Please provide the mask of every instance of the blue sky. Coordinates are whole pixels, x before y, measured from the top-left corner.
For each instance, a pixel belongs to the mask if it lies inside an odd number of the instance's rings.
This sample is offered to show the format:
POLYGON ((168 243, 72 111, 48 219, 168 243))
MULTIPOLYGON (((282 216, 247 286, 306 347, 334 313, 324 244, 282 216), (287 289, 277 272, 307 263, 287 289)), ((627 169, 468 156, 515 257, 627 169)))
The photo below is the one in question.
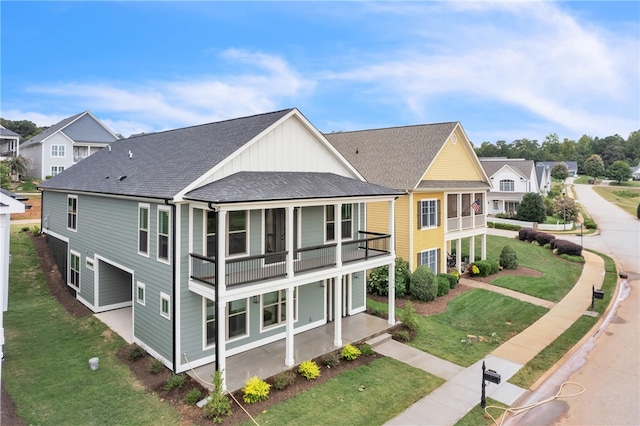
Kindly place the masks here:
POLYGON ((640 127, 640 1, 503 2, 207 2, 1 2, 0 116, 12 120, 28 119, 43 127, 87 109, 123 136, 205 123, 296 106, 322 132, 339 131, 453 121, 460 121, 474 144, 526 138, 542 141, 549 133, 576 140, 584 134, 602 137, 619 134, 625 138, 640 127))

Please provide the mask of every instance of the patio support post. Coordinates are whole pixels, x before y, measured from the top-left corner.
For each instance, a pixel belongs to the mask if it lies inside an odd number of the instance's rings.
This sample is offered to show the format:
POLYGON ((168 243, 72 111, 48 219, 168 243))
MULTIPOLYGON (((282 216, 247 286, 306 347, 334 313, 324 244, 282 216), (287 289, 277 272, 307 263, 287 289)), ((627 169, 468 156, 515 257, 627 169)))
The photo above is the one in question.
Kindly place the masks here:
POLYGON ((473 235, 470 237, 469 256, 469 262, 471 263, 475 261, 475 235, 473 235))
POLYGON ((290 280, 294 275, 294 247, 295 247, 293 239, 294 235, 294 231, 293 227, 294 223, 294 206, 289 206, 286 210, 286 239, 287 237, 286 246, 287 254, 286 258, 287 276, 290 280))
POLYGON ((287 287, 286 304, 286 339, 285 344, 286 346, 285 363, 286 366, 293 366, 295 361, 294 356, 294 286, 287 287))
MULTIPOLYGON (((340 273, 334 280, 334 346, 338 347, 342 346, 342 299, 343 295, 342 290, 342 281, 343 283, 342 273, 340 273)), ((334 205, 334 231, 335 241, 337 242, 336 259, 336 268, 340 271, 342 267, 342 204, 340 203, 334 205)))
POLYGON ((389 271, 388 276, 389 287, 388 294, 388 325, 395 325, 395 251, 395 240, 394 227, 395 219, 394 215, 395 209, 395 199, 389 201, 389 233, 390 237, 389 244, 389 249, 391 257, 391 263, 388 268, 389 271))
POLYGON ((342 290, 343 279, 342 275, 338 275, 334 280, 334 346, 337 347, 342 347, 342 299, 343 295, 342 290))
POLYGON ((486 232, 481 235, 481 255, 483 260, 487 258, 486 246, 487 238, 486 229, 485 231, 486 232))
POLYGON ((226 290, 226 284, 225 280, 226 276, 226 233, 225 235, 227 211, 221 210, 218 212, 217 227, 217 238, 216 263, 217 267, 216 276, 216 293, 219 300, 216 300, 217 312, 215 313, 216 317, 216 329, 217 333, 216 348, 216 369, 220 371, 222 380, 222 388, 226 390, 226 331, 226 303, 221 303, 220 297, 223 301, 226 290))
POLYGON ((461 261, 462 257, 461 250, 462 252, 461 245, 461 241, 462 241, 459 237, 456 241, 456 268, 460 273, 461 271, 461 261))

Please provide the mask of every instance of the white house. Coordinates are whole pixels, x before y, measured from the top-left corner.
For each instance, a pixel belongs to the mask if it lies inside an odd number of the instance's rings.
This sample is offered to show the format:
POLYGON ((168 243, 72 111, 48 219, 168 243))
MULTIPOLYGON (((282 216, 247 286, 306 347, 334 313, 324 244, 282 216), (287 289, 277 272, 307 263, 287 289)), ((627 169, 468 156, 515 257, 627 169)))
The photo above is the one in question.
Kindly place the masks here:
POLYGON ((0 125, 0 161, 3 161, 13 157, 17 157, 19 154, 19 145, 20 135, 12 131, 7 129, 0 125))
POLYGON ((29 166, 28 175, 34 178, 43 179, 54 176, 110 144, 120 139, 115 133, 99 120, 90 111, 86 111, 63 120, 21 144, 20 149, 23 156, 29 160, 29 166))
POLYGON ((487 213, 492 214, 504 213, 507 214, 515 214, 524 194, 529 192, 540 193, 533 160, 517 159, 509 159, 501 157, 488 157, 479 159, 492 185, 487 195, 487 213))

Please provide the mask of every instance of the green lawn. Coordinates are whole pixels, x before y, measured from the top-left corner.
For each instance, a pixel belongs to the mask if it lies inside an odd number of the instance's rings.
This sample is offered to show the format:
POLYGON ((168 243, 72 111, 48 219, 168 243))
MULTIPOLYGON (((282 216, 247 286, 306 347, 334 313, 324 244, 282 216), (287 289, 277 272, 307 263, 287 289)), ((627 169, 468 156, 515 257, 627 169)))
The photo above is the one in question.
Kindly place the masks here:
POLYGON ((9 308, 4 317, 6 343, 4 347, 5 358, 2 377, 3 383, 16 406, 17 414, 28 424, 75 425, 116 425, 179 424, 180 418, 173 408, 139 387, 129 369, 118 360, 114 353, 126 343, 118 336, 107 332, 107 327, 93 316, 79 318, 70 316, 49 293, 32 244, 26 233, 18 232, 19 227, 12 226, 11 243, 12 261, 10 267, 9 308), (100 366, 95 372, 89 369, 88 359, 99 356, 100 366))
MULTIPOLYGON (((381 424, 393 418, 417 401, 444 383, 444 380, 390 358, 383 358, 374 361, 367 366, 360 366, 282 403, 255 418, 259 425, 360 425, 364 426, 381 424), (364 391, 359 391, 360 386, 364 386, 364 391)), ((253 422, 248 421, 242 424, 248 426, 253 422)))
POLYGON ((636 217, 638 204, 640 204, 640 182, 625 182, 624 184, 620 185, 611 184, 610 186, 594 186, 593 189, 606 200, 620 207, 629 213, 636 217))

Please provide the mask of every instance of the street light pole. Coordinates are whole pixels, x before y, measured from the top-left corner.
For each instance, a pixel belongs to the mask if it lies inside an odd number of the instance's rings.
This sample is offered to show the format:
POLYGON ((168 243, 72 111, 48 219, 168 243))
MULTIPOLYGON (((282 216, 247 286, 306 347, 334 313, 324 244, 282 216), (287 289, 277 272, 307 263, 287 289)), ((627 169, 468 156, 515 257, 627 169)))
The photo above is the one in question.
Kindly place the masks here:
POLYGON ((563 230, 566 231, 566 207, 565 192, 566 192, 565 188, 562 189, 563 201, 563 230))

